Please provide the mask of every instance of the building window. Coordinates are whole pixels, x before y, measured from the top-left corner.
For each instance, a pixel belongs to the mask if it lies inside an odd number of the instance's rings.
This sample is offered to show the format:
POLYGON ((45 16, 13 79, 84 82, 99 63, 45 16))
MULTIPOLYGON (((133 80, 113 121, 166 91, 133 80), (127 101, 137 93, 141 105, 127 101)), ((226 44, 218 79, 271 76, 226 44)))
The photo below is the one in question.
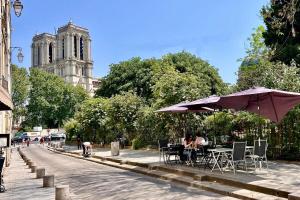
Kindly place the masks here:
POLYGON ((60 73, 59 74, 60 76, 64 76, 64 69, 62 68, 60 68, 60 73))
POLYGON ((82 67, 82 76, 86 76, 86 68, 84 67, 82 67))
POLYGON ((49 63, 52 63, 53 61, 53 46, 51 42, 49 45, 49 63))
POLYGON ((83 40, 81 36, 80 39, 80 60, 83 60, 83 40))
POLYGON ((65 57, 65 53, 64 49, 65 45, 64 38, 62 40, 62 56, 63 60, 65 57))
POLYGON ((77 57, 77 38, 78 37, 74 36, 74 56, 77 57))
POLYGON ((37 49, 37 64, 40 65, 41 64, 40 53, 41 53, 40 50, 40 46, 38 46, 37 49))

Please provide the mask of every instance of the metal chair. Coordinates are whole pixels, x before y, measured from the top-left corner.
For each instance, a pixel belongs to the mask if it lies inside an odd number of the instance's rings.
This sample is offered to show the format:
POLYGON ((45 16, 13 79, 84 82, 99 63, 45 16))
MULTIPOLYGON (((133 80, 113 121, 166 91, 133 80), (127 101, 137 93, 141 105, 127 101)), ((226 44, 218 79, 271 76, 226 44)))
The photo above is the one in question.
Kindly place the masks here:
POLYGON ((257 167, 256 166, 257 162, 259 162, 260 170, 262 166, 262 162, 265 162, 268 170, 268 168, 267 155, 266 155, 268 144, 267 145, 267 140, 254 140, 254 147, 253 154, 248 156, 253 160, 255 167, 255 171, 257 167))
POLYGON ((199 160, 199 168, 202 164, 204 165, 204 169, 208 168, 211 169, 212 167, 210 165, 213 158, 211 153, 207 151, 209 150, 207 149, 211 149, 214 148, 212 141, 208 141, 207 145, 201 147, 203 148, 201 148, 199 156, 203 157, 199 160))
POLYGON ((183 145, 177 144, 172 144, 168 146, 164 152, 165 163, 168 164, 175 164, 180 162, 180 156, 182 148, 183 145), (173 160, 172 158, 173 156, 173 160))
POLYGON ((247 172, 247 165, 245 156, 246 150, 246 146, 247 142, 234 142, 233 145, 232 155, 228 155, 228 165, 229 165, 233 168, 234 174, 236 173, 236 169, 238 164, 242 162, 243 162, 246 170, 247 172))
POLYGON ((161 163, 161 157, 163 157, 164 162, 166 162, 165 160, 164 153, 167 149, 168 145, 167 147, 168 143, 168 140, 158 140, 158 144, 159 156, 159 163, 161 163))

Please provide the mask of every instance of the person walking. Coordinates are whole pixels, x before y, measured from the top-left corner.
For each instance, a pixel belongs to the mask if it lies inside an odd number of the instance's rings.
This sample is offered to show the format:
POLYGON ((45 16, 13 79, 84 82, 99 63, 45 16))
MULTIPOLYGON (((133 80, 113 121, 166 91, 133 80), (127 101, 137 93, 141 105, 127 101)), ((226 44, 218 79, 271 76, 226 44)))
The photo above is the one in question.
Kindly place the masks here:
POLYGON ((82 142, 80 136, 77 136, 77 142, 78 150, 81 150, 82 146, 82 142))

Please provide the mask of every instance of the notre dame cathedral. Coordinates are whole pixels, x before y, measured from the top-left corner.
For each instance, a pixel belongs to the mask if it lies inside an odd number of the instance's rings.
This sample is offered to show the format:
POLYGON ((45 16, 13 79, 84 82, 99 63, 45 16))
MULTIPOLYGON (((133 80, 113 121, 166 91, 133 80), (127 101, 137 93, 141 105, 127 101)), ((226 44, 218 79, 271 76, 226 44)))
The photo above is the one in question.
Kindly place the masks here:
POLYGON ((87 29, 74 25, 71 21, 67 25, 60 27, 55 35, 47 33, 38 34, 33 37, 32 42, 32 67, 37 67, 51 73, 54 73, 62 77, 67 83, 71 83, 73 85, 80 85, 85 88, 87 92, 93 95, 94 90, 93 85, 93 74, 92 76, 93 62, 91 56, 91 41, 89 33, 87 29))

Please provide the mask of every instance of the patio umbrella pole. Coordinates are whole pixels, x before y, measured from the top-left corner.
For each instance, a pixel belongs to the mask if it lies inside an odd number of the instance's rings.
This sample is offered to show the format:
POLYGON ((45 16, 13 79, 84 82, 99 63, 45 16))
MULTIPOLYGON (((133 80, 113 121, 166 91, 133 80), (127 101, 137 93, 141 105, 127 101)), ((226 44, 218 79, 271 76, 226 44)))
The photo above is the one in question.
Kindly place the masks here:
POLYGON ((260 118, 261 118, 260 111, 259 96, 259 94, 257 94, 257 102, 258 108, 257 106, 259 118, 259 127, 258 125, 259 129, 258 135, 260 139, 261 136, 262 134, 262 126, 260 118))
POLYGON ((213 140, 214 144, 214 147, 216 147, 216 128, 215 115, 215 107, 214 109, 214 114, 213 112, 214 120, 214 136, 213 140))

